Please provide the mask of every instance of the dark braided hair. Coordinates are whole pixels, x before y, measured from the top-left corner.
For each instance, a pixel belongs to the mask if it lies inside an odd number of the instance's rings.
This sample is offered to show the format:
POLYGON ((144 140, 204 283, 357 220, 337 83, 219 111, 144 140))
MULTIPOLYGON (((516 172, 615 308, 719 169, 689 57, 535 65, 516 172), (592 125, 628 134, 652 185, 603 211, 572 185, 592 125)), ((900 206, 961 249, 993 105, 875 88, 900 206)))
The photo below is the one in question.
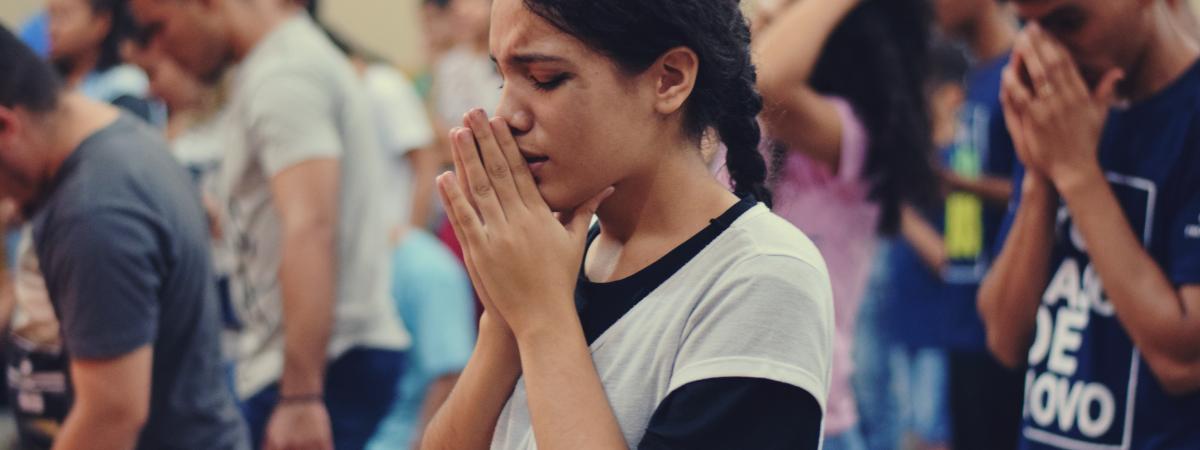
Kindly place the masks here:
MULTIPOLYGON (((933 147, 927 98, 925 93, 931 46, 932 12, 927 0, 864 1, 836 27, 822 51, 810 82, 814 89, 824 94, 845 98, 862 121, 869 138, 869 149, 864 172, 872 187, 869 197, 881 206, 880 233, 888 235, 898 232, 902 202, 909 202, 921 206, 933 205, 937 198, 936 174, 931 156, 933 147)), ((776 145, 773 160, 779 161, 784 150, 776 145)))
POLYGON ((761 96, 756 92, 756 73, 750 57, 750 32, 737 0, 524 0, 524 5, 537 15, 615 61, 620 68, 630 74, 642 73, 672 47, 688 47, 698 55, 699 66, 695 88, 685 107, 684 131, 698 141, 708 129, 715 129, 727 148, 727 165, 737 196, 752 196, 770 206, 773 197, 766 184, 767 165, 758 149, 761 133, 756 117, 763 107, 761 96))

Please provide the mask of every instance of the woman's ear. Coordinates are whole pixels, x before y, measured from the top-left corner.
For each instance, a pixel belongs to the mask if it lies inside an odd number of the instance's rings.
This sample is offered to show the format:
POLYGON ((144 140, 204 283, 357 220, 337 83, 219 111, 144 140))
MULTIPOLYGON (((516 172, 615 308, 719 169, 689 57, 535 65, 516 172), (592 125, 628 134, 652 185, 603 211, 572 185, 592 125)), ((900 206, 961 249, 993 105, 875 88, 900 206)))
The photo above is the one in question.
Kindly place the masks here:
POLYGON ((699 57, 692 49, 685 47, 677 47, 669 50, 660 57, 651 68, 656 85, 655 96, 655 110, 661 114, 672 114, 680 110, 694 89, 699 69, 699 57))

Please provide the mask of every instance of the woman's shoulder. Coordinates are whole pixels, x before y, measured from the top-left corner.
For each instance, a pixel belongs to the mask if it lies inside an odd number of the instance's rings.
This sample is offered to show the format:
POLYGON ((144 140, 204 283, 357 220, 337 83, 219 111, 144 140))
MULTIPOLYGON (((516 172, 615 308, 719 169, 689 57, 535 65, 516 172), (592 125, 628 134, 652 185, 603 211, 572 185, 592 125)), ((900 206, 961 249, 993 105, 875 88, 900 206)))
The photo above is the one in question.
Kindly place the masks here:
POLYGON ((730 251, 738 256, 738 265, 745 265, 748 260, 758 261, 767 260, 791 260, 811 266, 823 275, 828 274, 824 259, 816 246, 808 236, 787 220, 775 214, 764 205, 759 204, 733 223, 729 229, 724 244, 729 247, 730 251))

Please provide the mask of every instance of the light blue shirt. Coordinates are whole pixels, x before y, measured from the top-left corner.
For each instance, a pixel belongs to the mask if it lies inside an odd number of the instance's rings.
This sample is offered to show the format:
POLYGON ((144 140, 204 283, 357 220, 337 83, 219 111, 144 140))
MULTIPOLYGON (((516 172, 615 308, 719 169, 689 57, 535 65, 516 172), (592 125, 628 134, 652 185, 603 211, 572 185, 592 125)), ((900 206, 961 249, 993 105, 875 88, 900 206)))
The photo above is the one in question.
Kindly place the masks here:
POLYGON ((468 278, 458 259, 434 236, 423 230, 414 230, 409 232, 394 253, 393 266, 393 300, 412 337, 412 345, 407 355, 408 366, 399 382, 397 399, 390 413, 380 424, 377 432, 368 445, 368 450, 384 450, 407 449, 417 434, 415 429, 418 425, 427 387, 439 377, 460 372, 470 358, 476 336, 473 292, 468 278))

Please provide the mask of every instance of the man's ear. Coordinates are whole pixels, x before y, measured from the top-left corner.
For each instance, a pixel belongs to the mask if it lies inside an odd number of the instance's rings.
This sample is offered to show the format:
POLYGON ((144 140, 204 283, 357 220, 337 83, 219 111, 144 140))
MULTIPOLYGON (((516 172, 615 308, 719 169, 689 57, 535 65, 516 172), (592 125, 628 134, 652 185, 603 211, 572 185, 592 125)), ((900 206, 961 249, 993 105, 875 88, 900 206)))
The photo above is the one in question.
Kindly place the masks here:
POLYGON ((0 140, 4 140, 9 138, 19 130, 17 114, 15 109, 3 106, 0 106, 0 140))

